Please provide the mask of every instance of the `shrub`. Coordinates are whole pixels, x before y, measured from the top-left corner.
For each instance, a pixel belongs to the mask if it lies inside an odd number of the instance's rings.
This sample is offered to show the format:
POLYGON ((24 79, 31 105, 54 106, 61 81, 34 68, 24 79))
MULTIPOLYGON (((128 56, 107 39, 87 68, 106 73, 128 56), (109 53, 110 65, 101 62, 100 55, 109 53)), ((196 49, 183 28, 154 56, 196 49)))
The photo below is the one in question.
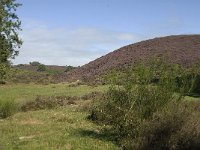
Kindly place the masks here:
POLYGON ((14 114, 17 110, 17 105, 14 101, 13 99, 9 99, 5 100, 0 99, 0 118, 6 118, 14 114))
MULTIPOLYGON (((106 110, 105 114, 113 113, 107 116, 115 116, 113 112, 118 113, 122 120, 122 125, 131 112, 136 113, 139 118, 144 119, 151 117, 154 112, 160 109, 166 105, 166 104, 174 99, 174 92, 176 88, 176 76, 178 69, 174 66, 169 66, 163 63, 159 62, 147 67, 143 64, 140 64, 121 73, 115 72, 111 76, 110 80, 111 86, 105 97, 105 99, 101 105, 100 103, 101 112, 106 110), (155 85, 151 84, 152 80, 155 76, 159 76, 159 82, 155 85)), ((117 118, 113 117, 112 122, 117 118)), ((119 125, 117 120, 116 124, 119 125)), ((181 93, 179 96, 182 97, 181 93)))
POLYGON ((186 91, 183 91, 184 95, 192 95, 196 96, 194 95, 199 96, 200 94, 200 75, 196 73, 193 73, 189 71, 183 76, 179 77, 176 78, 177 89, 180 90, 181 88, 182 85, 183 87, 184 83, 186 87, 187 85, 186 91), (184 81, 185 81, 185 83, 181 82, 184 81))
POLYGON ((22 105, 21 108, 22 111, 31 111, 45 109, 52 109, 60 106, 64 106, 73 104, 77 104, 76 103, 75 101, 79 99, 78 97, 62 96, 37 96, 35 100, 33 101, 28 102, 22 105))
POLYGON ((39 66, 41 63, 37 61, 33 61, 33 62, 28 63, 33 66, 39 66))
MULTIPOLYGON (((107 93, 102 98, 99 102, 95 104, 91 114, 95 117, 96 122, 105 125, 109 125, 111 130, 118 135, 118 142, 127 149, 173 149, 170 144, 174 131, 178 133, 188 120, 188 114, 178 107, 184 95, 189 92, 193 84, 193 77, 189 80, 187 80, 188 70, 183 69, 177 65, 168 65, 160 61, 149 63, 150 65, 139 64, 122 72, 113 72, 108 79, 109 79, 111 86, 107 93), (167 113, 166 109, 172 102, 174 106, 178 105, 175 111, 171 110, 167 113), (178 79, 181 83, 177 88, 177 76, 181 78, 178 79), (160 79, 155 83, 153 83, 154 79, 160 79)), ((178 136, 177 141, 184 143, 178 136)), ((197 136, 191 139, 197 138, 197 136)))
POLYGON ((0 63, 0 84, 5 84, 6 83, 5 80, 7 76, 7 72, 9 71, 9 65, 5 63, 0 63))
POLYGON ((195 78, 193 82, 193 85, 191 89, 189 94, 191 95, 195 95, 199 96, 200 94, 200 75, 199 74, 195 74, 195 78))
POLYGON ((83 100, 94 100, 99 98, 104 94, 102 92, 98 92, 94 91, 96 92, 92 92, 88 94, 83 95, 81 98, 83 100))
POLYGON ((22 67, 26 65, 24 64, 20 64, 16 65, 16 67, 22 67))
POLYGON ((70 66, 66 66, 66 68, 64 72, 68 72, 77 68, 78 67, 74 67, 69 65, 70 66))
POLYGON ((46 71, 46 66, 42 64, 38 65, 37 71, 46 71))
MULTIPOLYGON (((153 118, 149 120, 145 120, 141 125, 139 129, 140 131, 139 135, 135 138, 131 137, 127 138, 124 139, 121 144, 127 149, 132 149, 147 150, 145 149, 154 150, 156 149, 161 150, 161 149, 168 150, 196 150, 200 148, 200 140, 199 142, 200 134, 200 122, 198 118, 200 114, 200 111, 198 110, 191 109, 194 105, 192 105, 188 101, 186 105, 183 103, 178 104, 173 102, 173 103, 168 104, 166 108, 164 110, 156 112, 153 117, 153 118)), ((197 106, 200 104, 198 103, 194 104, 197 106)))
POLYGON ((199 62, 195 64, 190 68, 186 70, 186 69, 184 70, 181 76, 177 76, 177 87, 180 88, 184 83, 187 87, 187 91, 186 89, 185 95, 190 95, 199 96, 200 94, 200 64, 199 62), (185 83, 182 82, 185 81, 185 83))

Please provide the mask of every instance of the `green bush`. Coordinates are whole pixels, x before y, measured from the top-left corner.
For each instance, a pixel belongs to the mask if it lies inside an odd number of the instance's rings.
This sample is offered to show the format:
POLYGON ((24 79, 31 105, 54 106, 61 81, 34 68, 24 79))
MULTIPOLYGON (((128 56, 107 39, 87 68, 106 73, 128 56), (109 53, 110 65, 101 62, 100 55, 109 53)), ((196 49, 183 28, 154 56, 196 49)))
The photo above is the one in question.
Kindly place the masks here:
MULTIPOLYGON (((91 114, 97 119, 96 122, 105 125, 109 125, 111 131, 117 134, 118 138, 118 143, 126 149, 173 149, 172 144, 167 145, 170 141, 173 133, 182 130, 188 119, 188 114, 183 113, 182 111, 178 111, 180 103, 184 95, 190 91, 192 86, 193 76, 190 81, 187 78, 188 70, 183 69, 177 65, 168 65, 158 60, 156 60, 148 65, 140 64, 121 72, 115 71, 107 78, 111 84, 111 86, 107 93, 95 104, 91 114), (172 103, 176 106, 177 104, 177 108, 173 108, 177 111, 173 112, 173 109, 168 112, 170 113, 161 113, 172 103), (177 88, 177 76, 180 77, 181 84, 177 88), (152 82, 155 78, 159 79, 156 84, 152 82)), ((184 143, 178 134, 174 138, 178 141, 184 143)), ((191 139, 193 141, 197 136, 191 139)))
POLYGON ((195 64, 190 68, 186 70, 185 68, 181 76, 177 76, 177 88, 180 89, 180 85, 181 87, 184 83, 187 87, 187 90, 185 91, 185 95, 189 95, 200 96, 200 63, 197 63, 195 64), (185 83, 182 82, 185 81, 185 83))
POLYGON ((189 93, 189 95, 195 95, 200 96, 200 75, 198 74, 193 75, 195 76, 194 79, 193 84, 189 93))
MULTIPOLYGON (((104 98, 105 100, 99 106, 100 112, 105 111, 106 115, 110 113, 113 113, 108 116, 112 116, 118 112, 121 117, 122 124, 127 121, 127 117, 133 112, 137 114, 140 119, 146 119, 152 116, 152 114, 163 107, 169 102, 173 100, 175 96, 174 92, 176 88, 176 78, 178 70, 176 66, 169 66, 160 62, 156 62, 150 66, 145 66, 144 64, 140 64, 123 72, 114 72, 109 79, 110 79, 111 86, 104 98), (157 76, 159 76, 159 81, 156 85, 152 84, 152 80, 157 76)), ((182 95, 177 93, 178 99, 180 99, 182 95)), ((118 127, 119 124, 119 120, 115 122, 118 127)), ((112 122, 117 118, 113 117, 112 122)), ((106 118, 107 116, 105 116, 102 118, 106 118)))
POLYGON ((69 105, 74 104, 75 106, 76 102, 75 101, 80 99, 79 97, 73 96, 75 97, 65 96, 37 96, 35 100, 34 101, 30 101, 26 103, 25 103, 21 106, 21 110, 24 111, 30 111, 46 109, 52 109, 57 107, 69 105))
POLYGON ((5 100, 0 99, 0 118, 6 118, 14 114, 17 110, 17 105, 13 99, 9 99, 5 100))
POLYGON ((195 106, 200 108, 199 105, 200 103, 195 103, 195 105, 191 105, 190 102, 179 103, 179 104, 173 102, 169 104, 161 111, 154 113, 152 119, 143 121, 139 129, 140 132, 136 138, 134 137, 124 138, 121 143, 126 149, 153 150, 163 150, 161 149, 168 150, 196 150, 200 148, 200 119, 199 121, 200 109, 191 109, 195 106))
POLYGON ((4 63, 1 63, 0 61, 0 84, 5 84, 5 80, 7 76, 7 71, 8 73, 9 68, 8 64, 4 63))
POLYGON ((33 61, 33 62, 28 63, 33 66, 39 66, 41 63, 37 61, 33 61))
POLYGON ((68 72, 77 68, 78 67, 74 67, 69 65, 70 66, 66 66, 66 68, 64 72, 68 72))
POLYGON ((37 71, 46 71, 46 66, 42 64, 38 65, 37 71))
POLYGON ((185 91, 183 91, 185 95, 193 95, 200 96, 200 75, 196 73, 193 73, 189 71, 183 76, 179 77, 177 77, 176 81, 177 85, 177 89, 180 90, 180 88, 184 83, 182 82, 184 79, 185 83, 186 86, 187 84, 187 90, 185 91))

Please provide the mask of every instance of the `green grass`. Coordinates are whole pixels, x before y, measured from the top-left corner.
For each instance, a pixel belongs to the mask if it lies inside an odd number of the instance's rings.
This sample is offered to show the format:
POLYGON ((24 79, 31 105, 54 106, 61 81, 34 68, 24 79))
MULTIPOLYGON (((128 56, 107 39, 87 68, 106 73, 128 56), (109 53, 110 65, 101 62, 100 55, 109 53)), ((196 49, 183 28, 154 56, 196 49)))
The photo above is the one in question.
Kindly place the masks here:
POLYGON ((51 84, 47 85, 29 84, 20 84, 14 85, 0 86, 0 99, 14 99, 18 102, 34 100, 35 99, 37 95, 45 95, 49 96, 54 95, 76 96, 81 96, 85 94, 87 94, 93 91, 104 91, 108 89, 108 86, 102 86, 94 87, 83 85, 81 85, 77 87, 69 87, 69 84, 67 83, 64 83, 60 84, 51 84))
POLYGON ((90 150, 94 149, 105 150, 120 149, 106 138, 104 140, 99 133, 100 127, 90 122, 85 119, 88 114, 81 112, 77 111, 73 106, 70 106, 66 108, 66 107, 50 110, 32 111, 24 113, 19 113, 15 115, 11 118, 0 121, 0 133, 1 137, 0 142, 0 149, 44 149, 72 149, 79 150, 86 149, 90 150))
MULTIPOLYGON (((102 127, 96 125, 86 119, 87 115, 87 112, 82 112, 79 108, 85 104, 89 103, 89 101, 78 101, 76 105, 71 105, 63 107, 52 109, 33 111, 23 112, 19 112, 12 116, 6 119, 0 119, 0 150, 3 149, 18 149, 22 150, 37 149, 47 150, 51 149, 72 150, 94 150, 92 149, 101 150, 116 150, 121 149, 112 142, 112 137, 108 135, 104 135, 99 132, 102 127)), ((65 83, 60 84, 39 85, 35 84, 26 84, 8 85, 0 86, 0 101, 13 100, 17 103, 21 104, 25 102, 34 100, 38 95, 44 95, 49 96, 53 95, 68 96, 81 96, 89 93, 93 91, 106 91, 108 88, 108 86, 103 86, 93 87, 82 85, 75 87, 69 87, 69 84, 65 83)), ((200 98, 186 97, 185 100, 196 100, 200 98)))
POLYGON ((0 120, 2 118, 6 118, 12 115, 17 112, 17 109, 18 107, 16 103, 13 99, 8 99, 4 100, 0 99, 0 120))
MULTIPOLYGON (((38 149, 47 150, 51 149, 72 150, 91 150, 95 149, 100 150, 117 150, 119 149, 112 141, 110 136, 100 134, 101 127, 94 124, 86 119, 87 115, 87 112, 83 112, 78 108, 87 101, 81 101, 74 105, 70 105, 53 109, 41 110, 37 111, 19 112, 12 116, 6 119, 0 119, 0 149, 18 149, 22 150, 31 149, 31 150, 38 149)), ((81 96, 85 94, 89 93, 93 91, 103 91, 107 89, 107 86, 91 87, 83 85, 76 87, 69 87, 68 84, 43 85, 25 84, 21 84, 17 85, 8 85, 0 87, 0 97, 5 100, 9 98, 14 98, 15 102, 21 103, 27 101, 32 100, 38 95, 58 95, 77 96, 81 96)))
POLYGON ((200 97, 196 97, 186 96, 185 97, 184 99, 188 101, 195 101, 200 100, 200 97))

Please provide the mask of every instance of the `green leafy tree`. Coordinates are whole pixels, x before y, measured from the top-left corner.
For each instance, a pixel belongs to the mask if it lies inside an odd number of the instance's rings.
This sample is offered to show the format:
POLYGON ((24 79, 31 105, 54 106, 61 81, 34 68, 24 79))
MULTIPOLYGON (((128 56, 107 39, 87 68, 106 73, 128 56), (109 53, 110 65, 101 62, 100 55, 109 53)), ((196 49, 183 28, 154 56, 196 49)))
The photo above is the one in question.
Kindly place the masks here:
POLYGON ((18 31, 22 30, 21 29, 21 22, 16 14, 16 11, 19 6, 21 6, 21 4, 17 3, 16 0, 0 0, 0 73, 0 78, 1 82, 5 78, 7 70, 10 64, 9 59, 11 59, 15 58, 16 55, 18 55, 18 50, 22 44, 22 42, 20 38, 19 39, 18 31))

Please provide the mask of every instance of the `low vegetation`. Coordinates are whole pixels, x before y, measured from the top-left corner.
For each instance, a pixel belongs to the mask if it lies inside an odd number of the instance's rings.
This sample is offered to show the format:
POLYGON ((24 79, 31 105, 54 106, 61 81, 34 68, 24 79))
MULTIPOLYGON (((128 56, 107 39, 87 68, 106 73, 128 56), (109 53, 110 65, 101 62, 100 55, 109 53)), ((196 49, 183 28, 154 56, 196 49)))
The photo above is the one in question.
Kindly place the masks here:
POLYGON ((190 93, 196 83, 196 77, 195 72, 191 72, 192 70, 183 69, 177 65, 168 65, 160 61, 154 61, 147 66, 143 64, 140 64, 121 72, 116 71, 110 74, 108 78, 107 78, 111 85, 108 91, 100 100, 95 102, 90 117, 99 124, 105 126, 109 126, 109 131, 116 135, 117 143, 125 149, 133 149, 144 150, 148 149, 152 150, 159 149, 173 150, 186 149, 200 149, 200 143, 198 139, 200 139, 200 120, 198 119, 200 115, 199 102, 190 102, 184 101, 184 96, 190 93), (176 82, 178 77, 178 83, 176 82))
POLYGON ((198 64, 189 69, 185 69, 199 59, 199 47, 198 43, 199 35, 185 36, 174 36, 146 41, 127 46, 87 64, 85 66, 74 71, 78 67, 68 66, 48 66, 36 61, 30 62, 29 66, 21 64, 16 66, 11 66, 11 59, 18 55, 18 49, 22 46, 22 41, 18 34, 21 29, 21 22, 15 12, 22 5, 13 0, 5 0, 0 2, 0 113, 0 149, 47 149, 61 149, 74 150, 81 149, 116 150, 120 149, 131 150, 200 150, 200 103, 199 98, 193 98, 200 96, 200 65, 198 64), (170 49, 168 65, 159 60, 137 65, 129 68, 130 65, 141 60, 145 61, 153 55, 159 56, 164 53, 166 49, 170 49), (114 68, 117 69, 124 68, 128 68, 120 72, 114 71, 108 75, 105 82, 99 76, 114 68), (70 81, 78 79, 72 83, 63 83, 63 81, 70 81), (184 68, 178 65, 169 65, 169 63, 175 64, 180 63, 184 68), (101 86, 96 84, 103 81, 101 86), (84 83, 90 83, 85 86, 84 83), (192 55, 186 55, 191 53, 192 50, 192 55))
MULTIPOLYGON (((63 66, 49 65, 45 65, 39 62, 35 61, 34 61, 27 64, 21 64, 12 66, 8 68, 3 68, 8 70, 2 71, 0 73, 0 84, 11 83, 29 83, 44 84, 59 83, 63 82, 68 81, 68 80, 64 78, 65 74, 77 68, 78 67, 68 66, 63 66)), ((2 66, 0 66, 0 67, 4 67, 2 66)))
MULTIPOLYGON (((105 85, 87 86, 83 82, 78 80, 75 82, 70 83, 50 84, 49 80, 45 85, 31 83, 31 82, 15 85, 11 82, 0 86, 0 134, 2 138, 0 140, 0 149, 7 149, 43 149, 112 149, 136 149, 140 150, 153 149, 179 150, 199 149, 200 145, 199 141, 200 135, 200 111, 198 77, 198 66, 191 69, 184 69, 177 65, 168 65, 158 60, 150 62, 148 66, 141 64, 122 71, 113 71, 106 76, 105 85)), ((24 72, 20 71, 21 75, 28 75, 24 72)), ((15 78, 18 80, 25 80, 15 78)))
POLYGON ((80 85, 75 87, 70 87, 68 83, 63 83, 61 84, 51 84, 47 85, 31 84, 4 85, 0 87, 1 98, 0 104, 2 104, 3 100, 7 101, 9 99, 13 100, 14 103, 9 103, 9 108, 5 110, 11 110, 12 106, 17 106, 17 110, 11 114, 0 119, 0 149, 65 149, 83 149, 116 150, 121 149, 113 143, 113 139, 105 134, 100 133, 102 127, 95 124, 87 120, 89 105, 91 104, 91 100, 101 95, 101 92, 105 92, 109 86, 104 86, 92 87, 84 85, 80 85))
POLYGON ((12 99, 0 99, 0 119, 2 118, 6 118, 12 115, 17 112, 18 107, 17 106, 16 102, 12 99))
POLYGON ((65 71, 66 72, 72 71, 73 70, 77 68, 78 67, 74 67, 69 65, 69 67, 67 64, 65 71))

